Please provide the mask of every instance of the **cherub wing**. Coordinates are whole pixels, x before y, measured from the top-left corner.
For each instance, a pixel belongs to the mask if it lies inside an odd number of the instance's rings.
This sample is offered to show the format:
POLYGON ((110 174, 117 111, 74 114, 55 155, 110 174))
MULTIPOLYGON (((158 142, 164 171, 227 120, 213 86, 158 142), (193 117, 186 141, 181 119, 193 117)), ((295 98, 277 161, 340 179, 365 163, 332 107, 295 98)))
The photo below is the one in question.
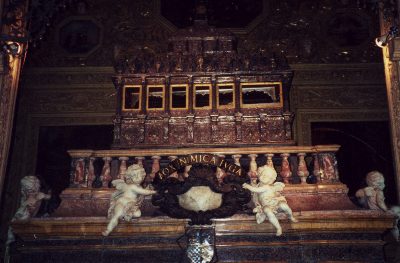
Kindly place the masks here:
POLYGON ((124 180, 122 179, 115 179, 117 180, 113 180, 112 183, 113 186, 116 187, 117 190, 123 190, 123 189, 126 184, 124 180))
POLYGON ((116 189, 113 193, 111 197, 112 201, 114 199, 118 199, 124 192, 125 189, 124 189, 126 185, 127 185, 123 179, 115 179, 117 180, 113 180, 112 183, 113 186, 117 188, 116 189))
POLYGON ((275 182, 273 185, 274 190, 278 192, 284 191, 283 190, 285 186, 285 184, 281 182, 275 182))

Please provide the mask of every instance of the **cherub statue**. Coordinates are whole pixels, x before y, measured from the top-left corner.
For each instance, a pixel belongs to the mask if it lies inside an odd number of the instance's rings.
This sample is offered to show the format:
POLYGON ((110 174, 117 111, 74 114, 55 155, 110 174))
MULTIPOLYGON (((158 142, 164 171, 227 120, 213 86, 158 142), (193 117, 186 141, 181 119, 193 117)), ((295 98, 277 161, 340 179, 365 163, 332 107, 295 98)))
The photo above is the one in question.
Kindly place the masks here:
POLYGON ((258 168, 257 175, 259 180, 258 184, 254 186, 247 184, 248 183, 243 184, 243 188, 247 189, 256 194, 254 199, 256 207, 252 210, 256 215, 256 219, 258 224, 264 222, 267 217, 270 222, 276 229, 276 236, 280 236, 282 233, 282 229, 276 216, 275 215, 279 210, 285 212, 289 218, 293 222, 299 222, 294 217, 291 208, 289 207, 285 198, 281 193, 285 185, 280 182, 275 182, 277 174, 274 168, 273 168, 266 165, 258 168))
POLYGON ((106 230, 101 233, 105 236, 109 235, 112 230, 118 225, 118 220, 122 218, 126 221, 132 220, 132 217, 141 217, 141 212, 140 207, 143 201, 144 197, 143 195, 151 195, 157 192, 153 190, 144 189, 141 185, 146 175, 145 171, 142 166, 137 164, 133 164, 127 168, 125 176, 125 181, 122 179, 117 179, 112 181, 112 185, 116 187, 116 191, 112 194, 111 198, 110 207, 108 211, 108 217, 110 220, 106 230))
POLYGON ((40 192, 40 183, 39 179, 35 176, 29 175, 31 176, 26 176, 21 179, 21 197, 20 206, 14 216, 12 220, 27 220, 36 215, 40 207, 41 203, 43 199, 47 200, 50 199, 51 195, 40 192))
POLYGON ((399 235, 400 235, 398 226, 400 218, 400 206, 393 206, 389 209, 385 203, 385 199, 383 191, 385 187, 384 178, 381 172, 375 171, 370 171, 366 177, 367 187, 360 189, 356 192, 356 196, 360 204, 365 208, 373 210, 381 210, 385 212, 388 212, 394 215, 396 219, 394 227, 390 232, 398 243, 399 239, 399 235))
POLYGON ((388 209, 385 203, 385 199, 383 191, 384 187, 385 189, 384 179, 383 175, 377 171, 370 171, 366 177, 367 187, 360 189, 356 192, 356 196, 359 202, 363 207, 374 210, 380 210, 387 211, 388 209))

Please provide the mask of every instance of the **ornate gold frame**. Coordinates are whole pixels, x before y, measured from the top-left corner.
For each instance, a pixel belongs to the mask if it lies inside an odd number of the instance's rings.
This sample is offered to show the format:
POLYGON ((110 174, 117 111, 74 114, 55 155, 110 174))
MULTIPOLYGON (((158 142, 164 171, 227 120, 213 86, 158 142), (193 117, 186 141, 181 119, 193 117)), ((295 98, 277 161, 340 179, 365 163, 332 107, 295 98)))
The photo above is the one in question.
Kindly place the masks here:
POLYGON ((170 101, 170 109, 173 110, 188 110, 189 108, 189 85, 187 84, 173 84, 171 85, 170 86, 170 93, 169 97, 170 101), (174 108, 172 105, 172 99, 173 91, 172 93, 174 87, 185 87, 186 91, 186 107, 184 108, 174 108))
POLYGON ((249 82, 245 83, 240 83, 240 107, 243 108, 282 108, 283 106, 283 100, 282 87, 282 83, 280 82, 249 82), (258 85, 277 85, 275 84, 279 84, 280 100, 280 102, 278 103, 269 103, 251 104, 243 104, 243 100, 242 89, 243 86, 258 85))
POLYGON ((149 111, 161 111, 165 110, 165 85, 147 85, 146 88, 147 92, 146 97, 146 110, 149 111), (149 108, 149 100, 150 88, 162 88, 162 107, 160 108, 149 108))
POLYGON ((142 106, 142 96, 143 92, 142 87, 141 85, 126 85, 123 87, 122 100, 122 110, 125 111, 140 111, 142 106), (138 109, 129 109, 125 108, 125 94, 126 88, 133 88, 131 87, 139 88, 139 105, 138 109))
POLYGON ((220 83, 216 85, 216 101, 217 109, 231 109, 235 108, 236 103, 235 98, 236 100, 235 91, 235 84, 233 83, 220 83), (232 105, 226 105, 220 106, 219 103, 219 88, 222 86, 231 86, 232 88, 233 98, 232 105))
POLYGON ((199 83, 195 84, 193 84, 193 108, 196 109, 203 110, 207 110, 212 108, 212 84, 208 83, 203 84, 199 83), (209 102, 208 106, 202 107, 196 107, 196 88, 198 87, 208 87, 209 91, 209 102))

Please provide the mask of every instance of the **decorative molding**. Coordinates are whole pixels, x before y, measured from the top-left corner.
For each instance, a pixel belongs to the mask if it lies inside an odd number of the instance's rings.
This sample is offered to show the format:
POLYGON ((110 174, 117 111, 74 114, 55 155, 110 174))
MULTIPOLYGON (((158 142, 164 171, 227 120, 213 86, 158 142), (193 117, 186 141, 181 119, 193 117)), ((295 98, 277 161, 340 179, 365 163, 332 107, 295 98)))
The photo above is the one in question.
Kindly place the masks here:
POLYGON ((331 85, 327 86, 295 86, 297 96, 292 98, 297 108, 324 108, 322 109, 331 108, 382 108, 382 109, 387 107, 386 92, 383 86, 384 85, 376 86, 342 85, 339 86, 335 85, 331 85))
POLYGON ((41 90, 29 92, 27 95, 30 99, 29 108, 31 113, 48 113, 46 114, 81 112, 85 113, 96 112, 106 112, 115 113, 116 106, 115 91, 111 89, 96 89, 64 90, 41 90))
POLYGON ((331 110, 315 109, 311 110, 303 109, 296 112, 297 117, 296 122, 297 139, 298 145, 311 145, 311 122, 338 122, 361 121, 380 121, 388 119, 388 112, 385 110, 348 109, 338 110, 331 110))

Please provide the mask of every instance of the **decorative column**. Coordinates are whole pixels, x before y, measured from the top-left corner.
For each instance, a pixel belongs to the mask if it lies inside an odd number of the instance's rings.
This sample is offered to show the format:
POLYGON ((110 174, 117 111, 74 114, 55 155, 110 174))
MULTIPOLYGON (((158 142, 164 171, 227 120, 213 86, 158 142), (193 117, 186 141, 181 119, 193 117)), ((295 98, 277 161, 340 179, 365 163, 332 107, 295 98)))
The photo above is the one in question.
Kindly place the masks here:
POLYGON ((130 159, 127 157, 120 157, 118 158, 120 162, 120 163, 117 179, 123 179, 125 178, 125 174, 127 169, 127 165, 126 162, 130 159))
POLYGON ((87 186, 90 188, 92 188, 93 183, 96 177, 94 169, 94 163, 95 159, 94 157, 90 157, 89 159, 88 172, 88 179, 87 186))
POLYGON ((212 142, 217 142, 218 140, 218 114, 212 114, 210 115, 211 121, 211 138, 212 142))
POLYGON ((317 153, 313 153, 315 154, 312 154, 313 158, 313 163, 314 167, 313 170, 313 174, 316 178, 318 183, 319 182, 321 181, 322 173, 321 168, 320 170, 319 155, 317 153))
POLYGON ((306 165, 305 158, 306 153, 300 153, 296 154, 298 155, 298 176, 300 177, 302 185, 306 183, 306 180, 309 174, 309 172, 306 165))
POLYGON ((118 145, 120 144, 121 126, 121 119, 122 103, 123 94, 122 96, 123 88, 124 84, 121 76, 116 77, 112 78, 112 80, 116 89, 117 95, 116 110, 116 114, 113 120, 114 127, 113 132, 113 145, 118 145))
POLYGON ((194 139, 194 115, 189 115, 186 117, 187 135, 187 142, 189 143, 193 143, 194 139))
POLYGON ((285 184, 289 184, 289 181, 292 175, 292 173, 290 169, 290 165, 288 159, 288 157, 291 155, 287 153, 283 153, 285 154, 281 154, 282 160, 282 166, 280 174, 285 184))
POLYGON ((192 167, 192 165, 188 165, 186 166, 185 167, 184 172, 184 176, 185 178, 189 177, 189 172, 192 167))
POLYGON ((249 154, 250 160, 250 169, 248 173, 249 176, 252 184, 255 184, 257 180, 257 164, 256 162, 257 154, 249 154))
POLYGON ((270 153, 266 154, 265 155, 267 159, 266 164, 266 165, 272 168, 274 168, 273 162, 272 157, 273 159, 274 154, 270 153))
POLYGON ((111 168, 110 164, 112 159, 111 157, 103 157, 104 163, 101 174, 102 187, 109 187, 109 183, 110 183, 112 179, 111 174, 111 168))
POLYGON ((144 161, 145 157, 142 157, 138 156, 140 157, 135 157, 136 161, 137 159, 137 164, 142 167, 144 168, 143 163, 143 159, 144 161))
MULTIPOLYGON (((396 37, 391 43, 382 48, 386 83, 387 94, 389 115, 390 119, 393 156, 395 176, 398 196, 397 197, 399 203, 400 201, 400 139, 400 72, 400 37, 396 37)), ((396 17, 399 16, 399 6, 393 6, 395 2, 399 5, 399 1, 391 2, 393 1, 379 1, 379 11, 380 31, 382 36, 389 32, 391 26, 398 26, 396 23, 396 17)))
POLYGON ((239 112, 236 112, 235 115, 235 127, 236 141, 242 141, 242 126, 243 114, 239 112))
MULTIPOLYGON (((5 178, 12 132, 15 107, 19 84, 20 73, 23 59, 25 58, 27 35, 26 26, 26 22, 28 6, 30 1, 3 1, 2 5, 5 9, 11 5, 15 5, 8 10, 7 17, 9 19, 2 19, 1 29, 2 39, 7 39, 6 42, 1 41, 2 49, 0 53, 0 204, 3 193, 3 184, 5 178)), ((5 18, 4 14, 1 15, 5 18)))
POLYGON ((151 159, 153 160, 151 173, 150 174, 151 181, 153 181, 154 178, 157 171, 158 172, 160 169, 160 161, 161 157, 159 156, 152 156, 151 159))
MULTIPOLYGON (((138 115, 139 126, 138 133, 138 142, 140 143, 144 143, 145 139, 145 129, 146 119, 146 115, 138 115)), ((146 90, 145 88, 144 90, 146 90)))
POLYGON ((232 156, 234 159, 234 164, 238 166, 241 166, 240 161, 240 157, 241 159, 242 155, 232 155, 232 156))
MULTIPOLYGON (((170 120, 169 116, 164 116, 163 119, 163 138, 164 142, 168 144, 169 140, 169 118, 170 120)), ((168 101, 168 99, 165 100, 168 101)), ((170 97, 165 97, 168 98, 170 97)))
POLYGON ((84 158, 78 158, 75 162, 73 181, 73 185, 76 187, 82 187, 85 182, 85 175, 84 177, 85 169, 85 162, 84 158))

